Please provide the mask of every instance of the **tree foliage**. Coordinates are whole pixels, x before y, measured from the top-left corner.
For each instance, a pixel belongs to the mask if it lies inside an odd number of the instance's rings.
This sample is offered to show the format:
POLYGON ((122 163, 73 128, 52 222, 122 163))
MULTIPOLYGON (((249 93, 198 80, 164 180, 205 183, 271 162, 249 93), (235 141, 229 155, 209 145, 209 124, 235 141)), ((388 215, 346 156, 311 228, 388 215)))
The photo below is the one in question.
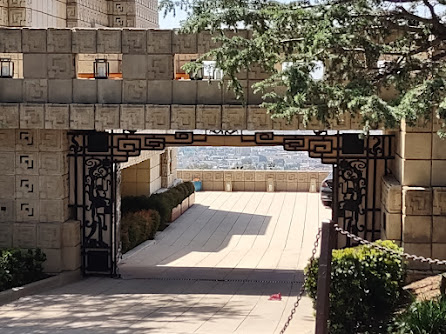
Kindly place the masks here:
MULTIPOLYGON (((263 104, 274 117, 290 118, 297 114, 302 114, 305 120, 315 117, 328 125, 330 120, 340 118, 345 113, 361 117, 365 131, 381 125, 392 129, 404 118, 410 126, 420 119, 428 119, 434 115, 440 119, 440 123, 444 128, 446 115, 446 86, 444 61, 446 57, 446 20, 445 16, 446 0, 317 0, 280 2, 268 0, 161 0, 160 4, 166 13, 181 8, 189 13, 181 29, 185 33, 208 31, 213 34, 216 47, 200 59, 214 59, 229 79, 229 87, 234 89, 240 97, 243 93, 242 86, 237 78, 238 72, 258 66, 271 74, 267 79, 255 84, 255 89, 263 94, 263 104), (313 80, 312 72, 320 63, 324 64, 324 80, 313 80), (276 65, 285 62, 293 64, 283 71, 276 65), (250 32, 245 34, 231 34, 244 29, 250 32)), ((192 64, 187 67, 188 72, 197 70, 197 65, 192 64)))

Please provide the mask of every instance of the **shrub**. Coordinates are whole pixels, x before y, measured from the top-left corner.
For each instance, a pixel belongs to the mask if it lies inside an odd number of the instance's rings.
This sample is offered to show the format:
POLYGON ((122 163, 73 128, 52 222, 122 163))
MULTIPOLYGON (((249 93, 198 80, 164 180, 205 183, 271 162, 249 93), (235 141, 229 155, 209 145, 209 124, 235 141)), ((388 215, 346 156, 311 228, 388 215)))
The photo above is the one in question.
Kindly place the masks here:
POLYGON ((194 182, 189 181, 184 183, 186 187, 188 190, 188 196, 192 195, 195 191, 195 187, 193 183, 194 182))
POLYGON ((394 320, 393 326, 389 329, 389 333, 398 334, 442 334, 446 333, 446 297, 444 296, 433 300, 417 301, 413 302, 406 311, 405 311, 394 320))
MULTIPOLYGON (((329 334, 335 334, 358 333, 368 331, 368 333, 382 333, 382 329, 376 327, 389 316, 396 307, 402 294, 406 270, 406 263, 400 255, 394 255, 364 246, 359 246, 352 248, 333 251, 330 292, 329 334)), ((318 266, 318 258, 310 265, 305 270, 308 276, 306 288, 311 298, 315 301, 317 290, 318 266)), ((377 243, 391 249, 401 251, 399 247, 390 241, 378 241, 377 243)))
POLYGON ((121 232, 122 252, 124 253, 145 241, 153 239, 160 224, 160 217, 157 211, 151 210, 143 210, 138 212, 131 212, 124 215, 121 221, 121 232))
POLYGON ((20 286, 45 278, 46 276, 43 272, 42 264, 46 259, 46 255, 39 249, 34 250, 10 249, 0 250, 0 291, 20 286))

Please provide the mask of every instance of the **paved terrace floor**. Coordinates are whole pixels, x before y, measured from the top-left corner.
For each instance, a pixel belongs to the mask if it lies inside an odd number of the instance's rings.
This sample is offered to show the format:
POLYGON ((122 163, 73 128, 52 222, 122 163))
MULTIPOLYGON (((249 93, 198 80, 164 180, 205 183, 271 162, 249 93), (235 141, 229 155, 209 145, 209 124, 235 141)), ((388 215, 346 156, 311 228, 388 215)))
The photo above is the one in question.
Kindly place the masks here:
MULTIPOLYGON (((120 266, 123 279, 92 278, 38 295, 28 297, 7 305, 0 307, 0 334, 21 333, 151 333, 176 334, 209 333, 217 334, 238 333, 243 334, 278 333, 289 314, 301 285, 303 276, 302 271, 310 255, 317 229, 322 220, 330 217, 330 212, 321 206, 318 194, 299 193, 204 192, 197 193, 196 204, 153 241, 145 243, 125 256, 120 266), (268 296, 281 292, 282 301, 269 301, 268 296)), ((311 299, 304 297, 287 333, 314 333, 314 320, 311 299)))

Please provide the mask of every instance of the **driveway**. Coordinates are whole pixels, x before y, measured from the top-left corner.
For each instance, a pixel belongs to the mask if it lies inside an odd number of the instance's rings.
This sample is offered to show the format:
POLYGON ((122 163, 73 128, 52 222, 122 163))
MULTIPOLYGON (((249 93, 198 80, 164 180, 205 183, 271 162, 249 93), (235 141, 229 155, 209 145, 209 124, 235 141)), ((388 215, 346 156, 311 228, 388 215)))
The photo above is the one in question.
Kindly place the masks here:
MULTIPOLYGON (((20 333, 160 333, 177 334, 206 333, 278 333, 286 320, 296 299, 303 277, 302 271, 310 255, 317 230, 322 220, 330 217, 330 212, 321 206, 318 194, 298 193, 220 192, 197 192, 196 204, 165 230, 157 235, 156 240, 147 242, 126 254, 120 264, 122 279, 92 278, 38 295, 28 297, 7 305, 0 307, 0 330, 1 334, 20 333), (282 301, 270 301, 268 297, 281 292, 282 301)), ((287 333, 314 333, 314 320, 311 300, 304 296, 287 333)))

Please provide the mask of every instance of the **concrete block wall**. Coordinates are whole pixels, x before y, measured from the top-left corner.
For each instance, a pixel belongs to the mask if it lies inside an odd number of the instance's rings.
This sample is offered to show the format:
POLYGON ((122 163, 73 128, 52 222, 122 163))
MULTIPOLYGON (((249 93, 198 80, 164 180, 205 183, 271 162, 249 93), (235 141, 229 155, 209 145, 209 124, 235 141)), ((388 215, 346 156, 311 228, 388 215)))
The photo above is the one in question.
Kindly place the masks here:
POLYGON ((68 204, 69 191, 68 176, 68 155, 69 146, 67 132, 59 130, 40 130, 30 128, 26 130, 0 129, 0 186, 2 190, 0 197, 0 247, 40 248, 47 254, 47 260, 44 264, 46 272, 59 272, 63 270, 73 270, 80 267, 80 231, 79 222, 72 221, 68 204))
POLYGON ((263 192, 272 190, 268 185, 272 185, 274 191, 310 192, 312 185, 315 185, 315 191, 319 191, 321 182, 328 176, 329 172, 309 171, 254 171, 232 170, 178 170, 177 174, 178 178, 188 182, 197 179, 202 181, 203 190, 208 191, 227 191, 227 184, 229 181, 231 191, 258 191, 263 192))

